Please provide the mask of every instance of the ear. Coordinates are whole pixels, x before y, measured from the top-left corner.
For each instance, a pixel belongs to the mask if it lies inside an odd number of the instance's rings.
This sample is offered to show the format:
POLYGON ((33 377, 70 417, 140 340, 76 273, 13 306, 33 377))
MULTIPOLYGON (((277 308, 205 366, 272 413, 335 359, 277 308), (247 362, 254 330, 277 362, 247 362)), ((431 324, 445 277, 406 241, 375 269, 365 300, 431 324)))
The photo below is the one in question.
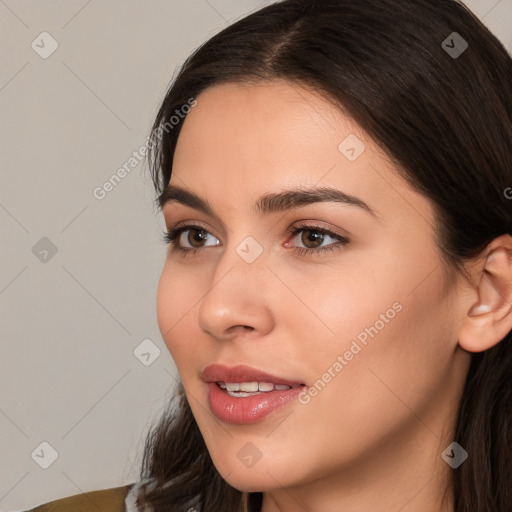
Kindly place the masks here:
POLYGON ((481 352, 488 349, 497 344, 512 330, 512 237, 508 235, 502 235, 491 242, 485 250, 483 269, 476 270, 476 292, 478 296, 478 300, 472 304, 465 318, 463 319, 459 333, 459 345, 468 352, 481 352))

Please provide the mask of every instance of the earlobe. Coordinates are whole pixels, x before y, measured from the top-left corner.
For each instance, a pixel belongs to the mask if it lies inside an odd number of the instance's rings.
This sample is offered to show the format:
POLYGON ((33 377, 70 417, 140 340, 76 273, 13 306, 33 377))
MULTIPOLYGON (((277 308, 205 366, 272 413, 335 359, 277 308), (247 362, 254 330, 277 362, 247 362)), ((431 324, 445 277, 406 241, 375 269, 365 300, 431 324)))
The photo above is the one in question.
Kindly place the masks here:
POLYGON ((504 235, 494 240, 487 248, 488 253, 484 267, 480 272, 477 289, 478 301, 472 304, 462 323, 459 334, 459 345, 468 352, 481 352, 490 348, 503 340, 512 329, 512 236, 504 235))

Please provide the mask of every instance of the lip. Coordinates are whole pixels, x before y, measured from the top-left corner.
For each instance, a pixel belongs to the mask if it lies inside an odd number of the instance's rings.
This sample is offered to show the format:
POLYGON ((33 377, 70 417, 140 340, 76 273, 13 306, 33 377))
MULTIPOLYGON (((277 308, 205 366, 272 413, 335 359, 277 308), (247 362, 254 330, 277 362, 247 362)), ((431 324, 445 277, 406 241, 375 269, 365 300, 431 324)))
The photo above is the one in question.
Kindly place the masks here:
POLYGON ((230 367, 219 364, 213 364, 206 367, 201 373, 201 378, 206 384, 209 406, 212 413, 223 422, 233 424, 252 424, 260 421, 275 411, 286 405, 293 405, 306 385, 297 380, 278 376, 244 365, 230 367), (265 382, 288 385, 293 387, 282 391, 275 390, 244 397, 231 396, 216 383, 220 382, 265 382))
POLYGON ((234 383, 247 382, 266 382, 276 384, 288 385, 293 388, 306 385, 298 380, 278 376, 262 371, 256 369, 246 365, 239 365, 231 367, 220 364, 212 364, 203 369, 201 373, 202 380, 207 383, 226 382, 234 383))
POLYGON ((233 397, 229 395, 215 383, 208 383, 208 402, 211 412, 220 420, 226 423, 242 425, 257 423, 275 411, 286 405, 290 405, 294 403, 302 391, 303 387, 296 387, 281 391, 277 390, 246 397, 233 397))

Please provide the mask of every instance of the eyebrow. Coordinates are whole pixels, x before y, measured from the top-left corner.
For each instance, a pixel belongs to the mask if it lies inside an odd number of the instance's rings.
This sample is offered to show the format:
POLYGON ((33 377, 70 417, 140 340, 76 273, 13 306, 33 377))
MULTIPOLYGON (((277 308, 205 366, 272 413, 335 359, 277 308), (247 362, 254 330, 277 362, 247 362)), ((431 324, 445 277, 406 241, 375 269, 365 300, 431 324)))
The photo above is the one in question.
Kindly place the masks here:
MULTIPOLYGON (((268 193, 260 196, 254 205, 255 211, 261 214, 269 214, 302 207, 311 204, 323 202, 334 202, 357 207, 365 210, 377 218, 377 213, 358 197, 349 194, 337 189, 329 187, 320 187, 307 190, 296 188, 290 189, 275 193, 268 193)), ((176 185, 168 185, 157 199, 161 209, 167 204, 173 202, 182 204, 198 210, 210 216, 217 217, 209 203, 194 193, 176 185)))

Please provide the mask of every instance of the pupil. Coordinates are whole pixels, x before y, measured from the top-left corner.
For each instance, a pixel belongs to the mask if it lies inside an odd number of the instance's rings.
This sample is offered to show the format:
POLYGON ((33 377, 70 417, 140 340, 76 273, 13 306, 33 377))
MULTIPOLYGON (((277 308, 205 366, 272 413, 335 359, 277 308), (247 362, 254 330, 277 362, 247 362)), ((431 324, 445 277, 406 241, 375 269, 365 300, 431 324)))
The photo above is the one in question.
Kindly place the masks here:
POLYGON ((196 242, 200 242, 204 241, 205 237, 204 235, 204 231, 195 229, 191 229, 189 233, 190 233, 188 238, 192 246, 196 242), (192 233, 196 233, 193 236, 192 233), (192 240, 191 238, 192 235, 192 240))
MULTIPOLYGON (((323 239, 323 235, 319 234, 319 232, 315 230, 306 230, 308 231, 304 231, 304 234, 309 233, 305 238, 303 234, 302 239, 303 243, 307 246, 309 242, 317 242, 321 243, 323 239), (306 241, 307 238, 307 243, 306 241)), ((313 245, 315 246, 315 247, 319 245, 318 243, 313 245)))

